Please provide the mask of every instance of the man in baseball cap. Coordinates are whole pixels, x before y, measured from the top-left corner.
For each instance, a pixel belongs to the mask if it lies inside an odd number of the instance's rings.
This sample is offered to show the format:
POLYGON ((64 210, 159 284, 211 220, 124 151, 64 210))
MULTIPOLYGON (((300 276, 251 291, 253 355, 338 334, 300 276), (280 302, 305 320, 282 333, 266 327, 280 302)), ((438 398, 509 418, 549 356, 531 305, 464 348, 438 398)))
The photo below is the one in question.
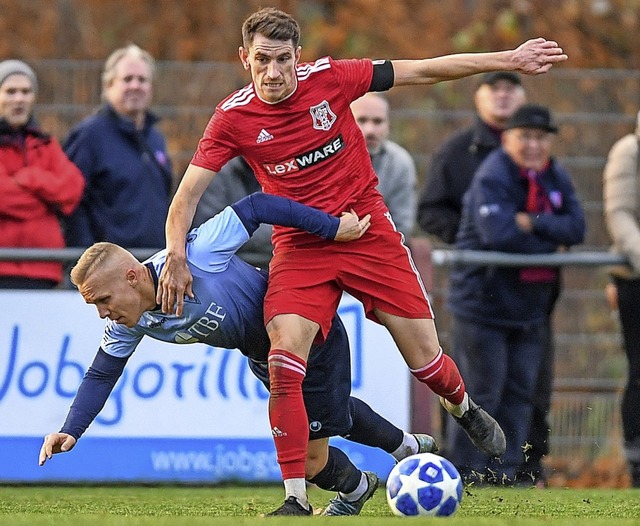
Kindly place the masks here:
POLYGON ((519 74, 507 71, 497 71, 484 74, 480 78, 473 98, 476 111, 476 117, 471 125, 457 132, 447 139, 434 153, 426 174, 425 183, 419 198, 417 217, 417 221, 424 231, 449 244, 453 243, 460 223, 462 204, 462 197, 469 186, 473 176, 481 162, 494 150, 501 146, 501 135, 508 120, 517 108, 526 102, 526 94, 519 74))
POLYGON ((497 71, 484 74, 481 78, 479 86, 485 84, 493 86, 499 81, 507 81, 514 85, 522 85, 521 77, 517 73, 508 71, 497 71))

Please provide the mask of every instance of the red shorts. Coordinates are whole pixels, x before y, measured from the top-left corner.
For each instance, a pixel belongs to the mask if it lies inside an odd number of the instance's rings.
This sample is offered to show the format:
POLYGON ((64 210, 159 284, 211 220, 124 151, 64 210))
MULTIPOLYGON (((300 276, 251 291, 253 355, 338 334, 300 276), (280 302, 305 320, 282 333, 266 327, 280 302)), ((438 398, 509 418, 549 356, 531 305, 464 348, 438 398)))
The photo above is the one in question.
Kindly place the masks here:
MULTIPOLYGON (((269 284, 264 304, 265 324, 278 314, 296 314, 319 324, 323 339, 328 333, 343 292, 347 292, 362 302, 367 317, 379 323, 373 309, 407 318, 434 318, 424 285, 408 249, 402 242, 402 236, 395 228, 385 207, 376 207, 372 215, 370 228, 361 239, 350 242, 325 241, 319 238, 305 238, 307 242, 294 246, 277 246, 270 267, 269 284)), ((359 212, 360 218, 365 213, 359 212)))

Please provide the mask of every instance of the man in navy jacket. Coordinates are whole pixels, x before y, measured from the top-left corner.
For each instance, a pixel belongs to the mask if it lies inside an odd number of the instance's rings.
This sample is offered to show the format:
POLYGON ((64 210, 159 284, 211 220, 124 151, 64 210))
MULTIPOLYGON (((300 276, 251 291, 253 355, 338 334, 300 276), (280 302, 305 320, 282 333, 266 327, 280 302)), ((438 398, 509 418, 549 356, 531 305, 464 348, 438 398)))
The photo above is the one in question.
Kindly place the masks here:
POLYGON ((98 112, 82 121, 71 131, 64 144, 65 153, 81 169, 86 181, 85 191, 81 204, 69 220, 66 229, 67 245, 86 247, 96 242, 107 241, 129 248, 161 248, 165 246, 164 228, 172 190, 172 171, 164 137, 156 127, 157 118, 148 110, 151 99, 154 61, 148 53, 134 44, 113 52, 106 62, 102 76, 104 105, 98 112))

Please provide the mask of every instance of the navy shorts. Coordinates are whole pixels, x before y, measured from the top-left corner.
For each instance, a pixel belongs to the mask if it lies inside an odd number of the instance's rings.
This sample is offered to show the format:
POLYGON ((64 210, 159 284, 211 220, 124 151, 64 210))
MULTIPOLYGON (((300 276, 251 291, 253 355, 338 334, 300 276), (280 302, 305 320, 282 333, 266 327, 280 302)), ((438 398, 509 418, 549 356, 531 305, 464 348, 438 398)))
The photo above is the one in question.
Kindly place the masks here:
MULTIPOLYGON (((348 434, 352 426, 352 422, 349 405, 351 386, 350 350, 347 332, 340 318, 336 315, 333 320, 331 328, 324 343, 312 346, 307 365, 306 375, 302 385, 304 400, 309 423, 309 439, 311 440, 348 434)), ((249 359, 249 366, 256 377, 269 389, 268 369, 266 364, 249 359)))

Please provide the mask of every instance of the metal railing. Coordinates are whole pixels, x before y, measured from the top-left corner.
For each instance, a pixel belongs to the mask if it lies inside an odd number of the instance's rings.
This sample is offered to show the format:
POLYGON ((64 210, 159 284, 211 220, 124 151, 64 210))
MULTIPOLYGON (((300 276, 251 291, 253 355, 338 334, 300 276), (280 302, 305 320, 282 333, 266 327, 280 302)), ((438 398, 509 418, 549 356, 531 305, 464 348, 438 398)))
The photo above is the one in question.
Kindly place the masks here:
MULTIPOLYGON (((619 380, 608 378, 564 378, 554 382, 554 394, 550 417, 552 432, 550 458, 552 462, 562 459, 579 459, 583 462, 589 462, 602 455, 621 455, 620 417, 619 409, 622 385, 619 380)), ((438 248, 431 251, 432 265, 446 267, 455 264, 472 264, 502 266, 575 266, 590 267, 622 264, 627 261, 623 256, 603 251, 575 251, 560 253, 532 255, 485 251, 442 249, 438 248)), ((48 249, 0 248, 0 260, 33 261, 59 261, 65 263, 74 263, 86 249, 83 248, 48 249)), ((143 260, 156 253, 160 249, 130 249, 136 258, 143 260)))
MULTIPOLYGON (((607 252, 590 252, 582 251, 547 254, 518 254, 489 251, 434 249, 431 254, 432 263, 437 266, 449 266, 458 263, 503 266, 600 266, 623 264, 627 261, 624 256, 607 252)), ((67 262, 76 261, 84 251, 84 248, 45 249, 28 248, 0 248, 0 261, 54 261, 67 262)), ((138 259, 145 259, 162 249, 138 249, 129 249, 138 259)))
POLYGON ((624 256, 607 252, 584 252, 580 251, 548 254, 518 254, 490 251, 462 250, 434 249, 432 253, 432 263, 437 266, 449 266, 455 264, 469 264, 503 266, 507 267, 522 266, 601 266, 624 264, 627 260, 624 256))
MULTIPOLYGON (((0 248, 0 261, 56 261, 66 263, 77 261, 85 250, 85 248, 44 249, 28 248, 0 248)), ((137 248, 129 250, 133 255, 141 261, 150 257, 161 249, 145 249, 137 248)))

